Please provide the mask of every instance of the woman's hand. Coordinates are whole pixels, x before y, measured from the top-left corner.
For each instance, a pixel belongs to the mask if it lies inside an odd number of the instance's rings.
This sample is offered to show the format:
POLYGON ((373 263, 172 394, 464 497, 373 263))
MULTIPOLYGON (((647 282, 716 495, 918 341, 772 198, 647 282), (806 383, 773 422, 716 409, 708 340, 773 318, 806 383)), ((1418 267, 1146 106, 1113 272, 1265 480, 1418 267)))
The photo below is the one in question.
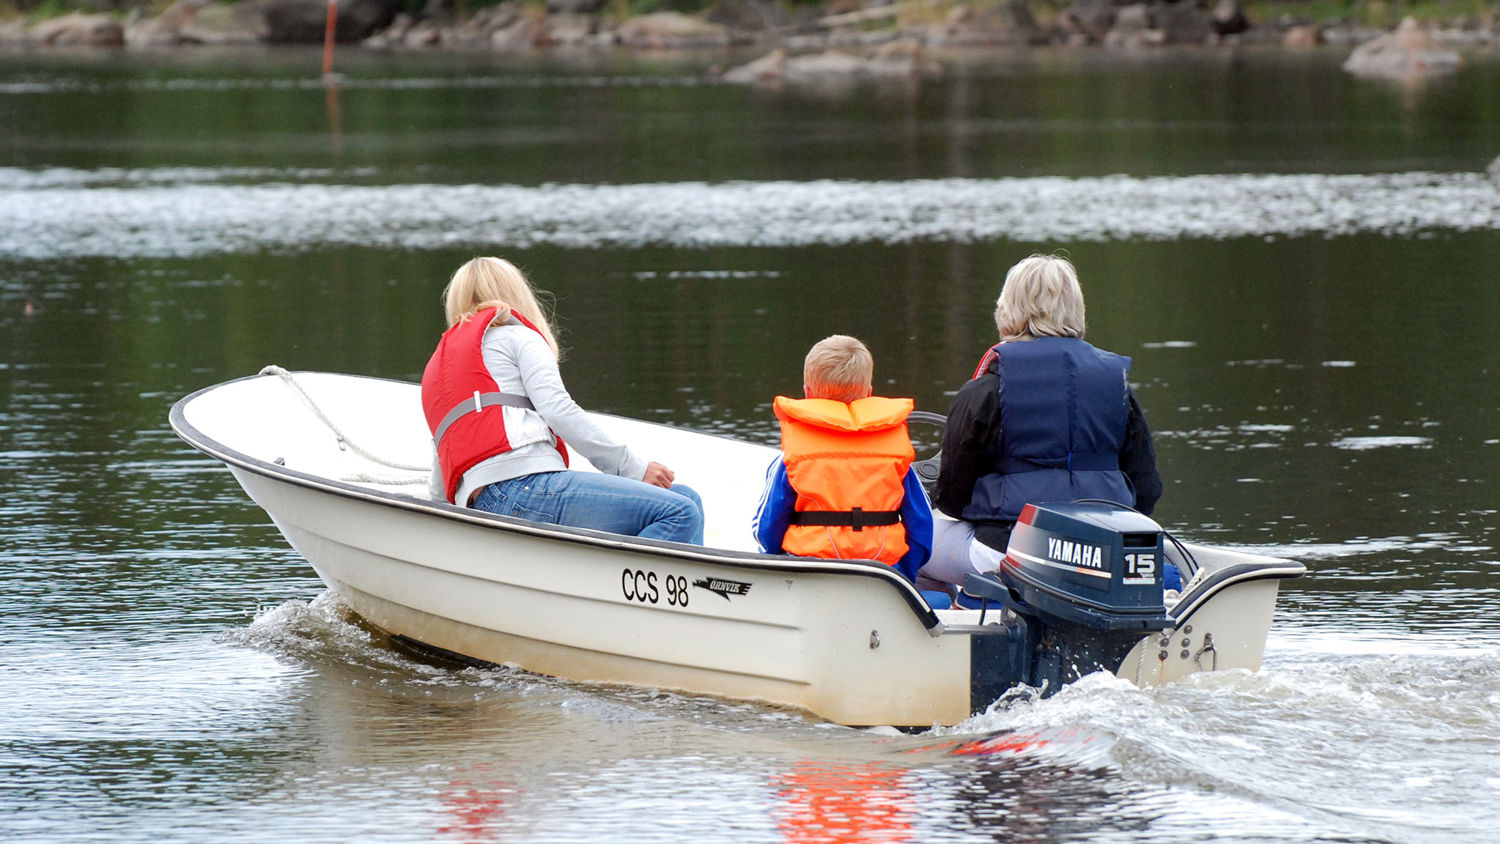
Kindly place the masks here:
POLYGON ((642 479, 646 483, 670 490, 676 473, 664 465, 656 462, 649 462, 642 479))

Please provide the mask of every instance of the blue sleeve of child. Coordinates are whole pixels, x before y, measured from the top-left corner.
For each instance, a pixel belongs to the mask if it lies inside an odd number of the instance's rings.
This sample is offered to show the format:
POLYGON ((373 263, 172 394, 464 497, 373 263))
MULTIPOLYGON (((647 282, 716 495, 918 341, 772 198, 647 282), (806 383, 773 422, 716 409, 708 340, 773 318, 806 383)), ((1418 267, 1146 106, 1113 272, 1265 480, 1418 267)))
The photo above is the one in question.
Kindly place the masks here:
POLYGON ((791 486, 783 460, 778 456, 768 467, 765 485, 757 512, 752 523, 752 533, 761 551, 765 553, 783 554, 782 542, 795 508, 795 492, 791 486))
POLYGON ((914 583, 919 570, 930 558, 932 549, 934 526, 931 505, 919 478, 914 470, 909 469, 904 480, 904 494, 900 515, 905 530, 908 549, 898 562, 897 568, 914 583))

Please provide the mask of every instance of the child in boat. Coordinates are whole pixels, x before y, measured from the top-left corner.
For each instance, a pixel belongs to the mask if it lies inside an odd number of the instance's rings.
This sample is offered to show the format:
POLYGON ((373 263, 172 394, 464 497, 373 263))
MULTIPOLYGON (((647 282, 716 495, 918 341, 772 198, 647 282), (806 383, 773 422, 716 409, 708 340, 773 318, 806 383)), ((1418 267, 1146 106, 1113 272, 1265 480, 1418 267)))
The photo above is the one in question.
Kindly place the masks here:
POLYGON ((776 396, 773 409, 781 425, 782 454, 769 466, 765 488, 751 529, 762 551, 825 558, 877 560, 895 567, 913 582, 931 553, 933 525, 931 506, 915 472, 910 468, 915 454, 905 425, 914 401, 872 396, 873 359, 867 347, 856 338, 835 334, 813 345, 804 362, 804 400, 776 396))

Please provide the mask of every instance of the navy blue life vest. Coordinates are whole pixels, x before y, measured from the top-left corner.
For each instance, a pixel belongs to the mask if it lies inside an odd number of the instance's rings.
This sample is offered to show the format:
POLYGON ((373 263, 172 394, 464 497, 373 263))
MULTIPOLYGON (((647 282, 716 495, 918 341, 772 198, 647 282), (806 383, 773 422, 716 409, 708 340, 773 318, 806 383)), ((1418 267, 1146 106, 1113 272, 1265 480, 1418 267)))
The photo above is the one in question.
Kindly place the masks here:
POLYGON ((1015 521, 1026 503, 1069 502, 1080 499, 1105 499, 1133 507, 1135 496, 1129 480, 1119 467, 1129 416, 1128 383, 1130 359, 1095 347, 1078 338, 1042 337, 1027 341, 997 344, 986 356, 987 368, 999 376, 1001 436, 991 447, 994 462, 978 480, 962 518, 975 522, 1015 521))

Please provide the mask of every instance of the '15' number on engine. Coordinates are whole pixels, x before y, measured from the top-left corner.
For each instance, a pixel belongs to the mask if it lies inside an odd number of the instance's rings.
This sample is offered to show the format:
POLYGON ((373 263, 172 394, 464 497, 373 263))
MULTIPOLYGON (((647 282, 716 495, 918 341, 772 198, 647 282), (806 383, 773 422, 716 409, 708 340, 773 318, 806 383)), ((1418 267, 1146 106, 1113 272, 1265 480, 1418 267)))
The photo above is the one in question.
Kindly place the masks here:
POLYGON ((1150 584, 1155 582, 1156 566, 1156 552, 1136 552, 1124 554, 1125 570, 1121 582, 1128 584, 1150 584))

